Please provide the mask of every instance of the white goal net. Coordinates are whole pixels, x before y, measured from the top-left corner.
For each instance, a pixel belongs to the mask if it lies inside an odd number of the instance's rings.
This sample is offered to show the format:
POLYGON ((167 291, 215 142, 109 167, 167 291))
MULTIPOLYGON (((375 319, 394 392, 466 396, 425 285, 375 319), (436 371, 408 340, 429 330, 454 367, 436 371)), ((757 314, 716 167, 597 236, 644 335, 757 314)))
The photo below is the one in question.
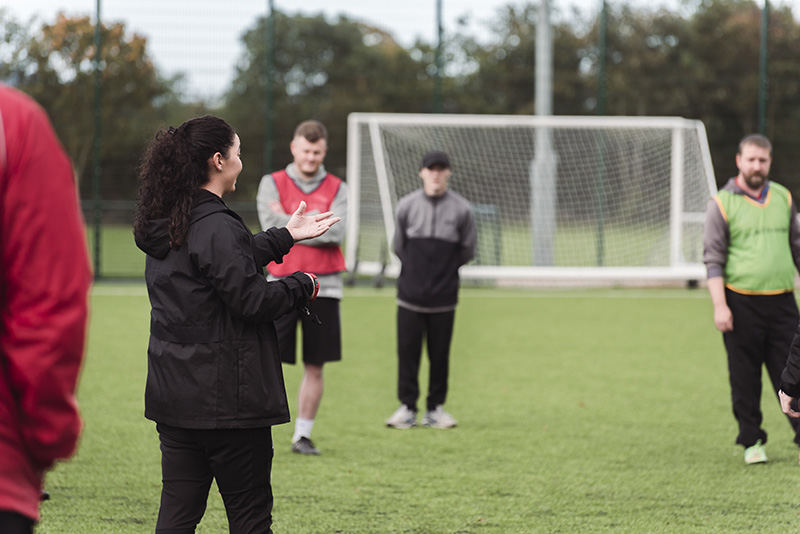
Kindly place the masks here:
POLYGON ((352 113, 349 117, 347 176, 350 208, 345 253, 350 274, 397 276, 400 264, 391 252, 395 208, 399 199, 422 185, 419 176, 421 158, 429 149, 449 152, 453 169, 449 185, 473 204, 478 232, 477 258, 460 270, 463 278, 498 279, 702 280, 706 275, 702 263, 702 228, 706 201, 717 191, 704 127, 700 121, 668 117, 564 117, 352 113))

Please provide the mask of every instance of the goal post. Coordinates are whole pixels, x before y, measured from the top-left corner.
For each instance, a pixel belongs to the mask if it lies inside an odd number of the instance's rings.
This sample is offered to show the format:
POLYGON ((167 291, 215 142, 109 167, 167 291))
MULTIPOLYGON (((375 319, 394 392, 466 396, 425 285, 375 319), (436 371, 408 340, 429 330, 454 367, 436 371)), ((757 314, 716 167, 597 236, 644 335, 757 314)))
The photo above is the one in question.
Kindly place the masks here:
POLYGON ((462 278, 491 279, 600 280, 697 280, 705 278, 702 256, 702 228, 706 203, 717 191, 704 125, 699 121, 675 117, 603 117, 353 113, 348 116, 347 177, 350 198, 345 255, 350 274, 397 277, 400 263, 391 251, 395 210, 399 199, 421 186, 419 175, 421 158, 429 149, 449 152, 453 172, 448 186, 473 204, 478 234, 476 258, 460 269, 462 278))

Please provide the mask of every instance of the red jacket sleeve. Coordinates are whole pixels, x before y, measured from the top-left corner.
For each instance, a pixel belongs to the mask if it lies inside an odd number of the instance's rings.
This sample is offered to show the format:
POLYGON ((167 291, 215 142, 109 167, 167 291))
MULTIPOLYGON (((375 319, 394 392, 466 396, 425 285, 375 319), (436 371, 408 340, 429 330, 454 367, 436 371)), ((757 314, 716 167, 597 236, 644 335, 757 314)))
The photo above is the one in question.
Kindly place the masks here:
POLYGON ((67 457, 74 451, 81 428, 75 394, 84 349, 88 309, 88 293, 92 277, 72 164, 64 152, 43 110, 21 92, 0 85, 0 114, 2 118, 0 145, 0 244, 2 255, 0 287, 0 399, 3 411, 12 416, 12 426, 5 431, 17 432, 28 455, 41 467, 49 467, 56 459, 67 457))

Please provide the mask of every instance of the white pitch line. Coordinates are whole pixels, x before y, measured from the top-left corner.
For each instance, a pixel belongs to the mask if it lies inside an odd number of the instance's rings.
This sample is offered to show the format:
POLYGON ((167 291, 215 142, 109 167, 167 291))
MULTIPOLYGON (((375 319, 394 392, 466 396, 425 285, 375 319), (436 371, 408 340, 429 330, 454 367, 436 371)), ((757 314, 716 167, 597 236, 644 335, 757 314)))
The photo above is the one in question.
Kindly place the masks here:
MULTIPOLYGON (((502 298, 525 299, 585 299, 589 298, 616 299, 710 299, 707 290, 703 289, 684 290, 636 289, 625 289, 611 290, 607 289, 591 290, 556 289, 552 290, 532 290, 521 289, 517 291, 510 289, 497 290, 492 288, 461 288, 460 299, 502 298)), ((144 284, 121 284, 101 282, 94 285, 91 292, 92 296, 105 297, 147 297, 147 292, 144 284)), ((392 288, 381 289, 365 288, 345 288, 344 298, 396 298, 396 291, 392 288)))

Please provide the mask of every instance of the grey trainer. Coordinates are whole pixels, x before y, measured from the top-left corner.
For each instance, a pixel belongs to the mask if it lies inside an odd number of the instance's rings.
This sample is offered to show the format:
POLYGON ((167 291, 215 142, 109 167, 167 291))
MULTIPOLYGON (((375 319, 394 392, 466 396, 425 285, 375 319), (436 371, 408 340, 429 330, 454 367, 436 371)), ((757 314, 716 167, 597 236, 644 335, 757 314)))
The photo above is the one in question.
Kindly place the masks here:
POLYGON ((303 436, 293 443, 291 447, 292 452, 307 455, 320 455, 320 451, 315 447, 312 441, 308 438, 303 436))
POLYGON ((417 412, 410 410, 406 405, 401 405, 384 423, 389 427, 400 429, 406 429, 417 426, 417 412))
POLYGON ((423 421, 423 425, 427 427, 446 429, 457 426, 457 422, 452 415, 445 411, 441 404, 433 410, 426 411, 423 421))

